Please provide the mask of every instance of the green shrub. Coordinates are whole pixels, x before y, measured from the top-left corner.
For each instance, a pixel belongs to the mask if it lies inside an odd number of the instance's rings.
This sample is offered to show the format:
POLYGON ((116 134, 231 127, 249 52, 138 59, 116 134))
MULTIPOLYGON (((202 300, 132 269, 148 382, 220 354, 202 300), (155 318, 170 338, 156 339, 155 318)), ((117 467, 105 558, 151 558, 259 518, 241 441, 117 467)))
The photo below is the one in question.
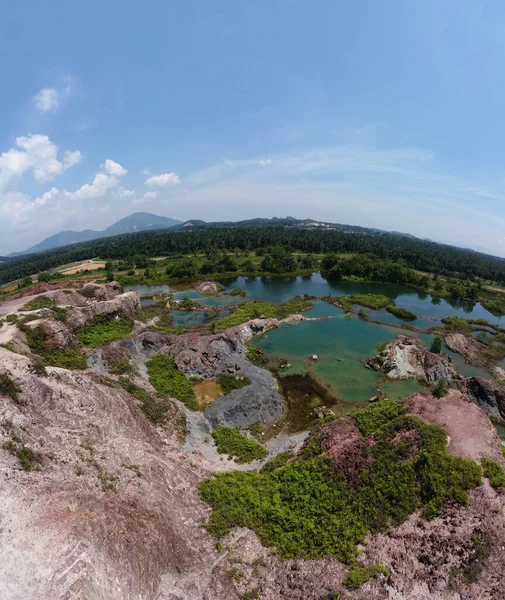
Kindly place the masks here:
POLYGON ((294 455, 292 451, 286 451, 278 453, 279 454, 264 464, 260 470, 260 473, 269 473, 277 469, 284 467, 290 460, 294 458, 294 455))
POLYGON ((505 471, 501 465, 497 461, 484 457, 481 461, 484 477, 488 478, 490 483, 492 487, 497 488, 505 488, 505 471))
POLYGON ((0 395, 9 396, 14 402, 18 403, 18 394, 20 390, 14 381, 5 373, 0 374, 0 395))
POLYGON ((441 320, 445 327, 446 331, 452 332, 456 332, 461 333, 465 335, 470 335, 472 332, 472 327, 467 320, 459 317, 448 317, 441 320))
POLYGON ((125 358, 119 358, 111 362, 109 370, 110 374, 119 375, 129 374, 131 375, 135 374, 137 370, 133 364, 129 360, 125 358))
POLYGON ((418 509, 423 509, 425 517, 432 518, 442 513, 448 501, 463 504, 468 501, 467 491, 481 482, 481 467, 474 462, 449 455, 446 450, 447 436, 439 427, 428 425, 418 418, 401 414, 401 404, 384 401, 365 408, 365 416, 354 415, 361 429, 369 433, 363 439, 365 455, 370 459, 367 467, 359 470, 349 482, 336 473, 330 458, 321 453, 321 434, 318 428, 298 457, 280 468, 266 469, 262 472, 236 471, 221 473, 202 482, 199 487, 202 497, 214 508, 206 529, 219 539, 236 526, 251 528, 265 546, 275 546, 281 557, 315 559, 332 554, 345 563, 356 563, 357 544, 362 544, 368 533, 376 533, 401 524, 418 509))
POLYGON ((24 471, 39 470, 43 460, 43 458, 41 454, 27 447, 18 439, 13 439, 3 443, 3 448, 12 455, 17 457, 21 466, 24 471))
POLYGON ((240 433, 239 427, 230 427, 222 426, 211 432, 216 443, 217 451, 221 454, 227 454, 232 457, 236 457, 235 462, 241 464, 263 459, 268 455, 268 451, 259 443, 246 437, 240 433))
POLYGON ((176 398, 182 402, 191 410, 198 410, 195 395, 191 383, 186 377, 176 366, 173 358, 165 355, 156 355, 145 363, 148 371, 149 380, 160 396, 176 398))
POLYGON ((224 395, 228 394, 232 391, 236 389, 240 389, 251 384, 251 380, 247 376, 243 376, 241 379, 237 379, 235 375, 228 373, 220 373, 216 378, 217 382, 221 385, 224 395))
POLYGON ((433 390, 433 396, 440 399, 441 398, 446 396, 447 394, 447 385, 445 380, 444 379, 440 379, 433 390))
POLYGON ((443 340, 441 336, 437 335, 434 339, 432 343, 430 348, 430 352, 438 354, 442 351, 443 344, 443 340))
POLYGON ((386 400, 378 402, 370 403, 367 407, 355 413, 354 416, 357 427, 364 436, 368 436, 376 431, 386 423, 406 413, 406 409, 401 402, 393 400, 386 400))
POLYGON ((28 311, 39 310, 45 308, 53 308, 55 305, 55 300, 50 297, 42 295, 35 298, 25 304, 19 311, 28 311))
POLYGON ((141 403, 141 408, 146 416, 148 418, 154 422, 157 423, 161 422, 164 418, 167 411, 171 405, 169 401, 162 402, 152 397, 152 395, 143 388, 134 384, 131 379, 122 376, 119 380, 120 385, 131 395, 141 403))
POLYGON ((366 567, 357 567, 351 570, 343 582, 343 585, 350 590, 356 590, 360 588, 374 576, 377 574, 381 574, 389 577, 390 571, 387 567, 380 565, 370 565, 366 567))
POLYGON ((88 285, 79 290, 80 294, 87 298, 95 298, 96 294, 96 293, 99 288, 98 286, 88 285))
POLYGON ((235 288, 230 291, 227 293, 231 296, 238 296, 245 297, 246 295, 246 291, 240 288, 235 288))
POLYGON ((5 317, 5 321, 8 323, 12 323, 17 322, 19 318, 17 314, 9 314, 5 317))
POLYGON ((130 334, 133 328, 133 321, 130 319, 115 318, 108 315, 100 315, 93 321, 80 328, 76 333, 76 337, 83 345, 91 348, 95 348, 102 345, 106 345, 118 339, 121 339, 130 334))
POLYGON ((395 316, 399 319, 406 321, 413 320, 417 320, 417 315, 414 313, 403 308, 399 308, 393 305, 389 305, 391 306, 386 307, 387 312, 395 316))

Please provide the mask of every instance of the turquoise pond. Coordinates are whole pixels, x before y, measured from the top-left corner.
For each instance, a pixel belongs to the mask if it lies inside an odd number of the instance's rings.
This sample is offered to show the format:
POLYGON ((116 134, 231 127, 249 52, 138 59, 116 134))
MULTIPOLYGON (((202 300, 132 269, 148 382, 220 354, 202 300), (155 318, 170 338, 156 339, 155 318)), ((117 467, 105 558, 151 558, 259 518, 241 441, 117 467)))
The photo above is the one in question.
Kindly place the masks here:
MULTIPOLYGON (((310 373, 327 386, 342 402, 359 405, 381 390, 391 397, 404 397, 421 388, 419 383, 410 381, 404 382, 386 381, 384 377, 364 366, 366 359, 375 353, 381 344, 391 341, 400 333, 417 336, 428 346, 434 336, 398 329, 402 322, 384 310, 376 311, 365 309, 371 318, 382 323, 378 324, 361 320, 354 316, 345 315, 343 311, 326 302, 318 301, 304 316, 314 319, 292 324, 286 324, 252 340, 251 344, 263 350, 269 359, 286 361, 292 367, 281 370, 281 375, 310 373), (307 357, 314 354, 319 355, 316 362, 307 357)), ((317 274, 307 277, 238 277, 219 281, 225 292, 218 296, 202 296, 193 290, 183 291, 173 289, 176 300, 186 297, 197 300, 207 308, 224 307, 254 299, 280 303, 296 295, 327 296, 351 295, 358 293, 379 293, 390 297, 397 306, 414 312, 419 318, 409 323, 421 329, 426 329, 440 323, 440 319, 449 316, 477 319, 484 318, 492 323, 505 325, 505 317, 495 317, 477 303, 448 301, 431 297, 408 286, 389 284, 358 282, 329 282, 317 274), (236 287, 246 291, 245 298, 226 294, 236 287)), ((205 311, 171 311, 176 325, 196 326, 205 324, 208 318, 205 311)), ((487 371, 467 365, 460 356, 445 349, 452 357, 463 376, 478 375, 489 378, 487 371)), ((142 295, 150 295, 169 290, 169 286, 132 286, 125 287, 142 295)))

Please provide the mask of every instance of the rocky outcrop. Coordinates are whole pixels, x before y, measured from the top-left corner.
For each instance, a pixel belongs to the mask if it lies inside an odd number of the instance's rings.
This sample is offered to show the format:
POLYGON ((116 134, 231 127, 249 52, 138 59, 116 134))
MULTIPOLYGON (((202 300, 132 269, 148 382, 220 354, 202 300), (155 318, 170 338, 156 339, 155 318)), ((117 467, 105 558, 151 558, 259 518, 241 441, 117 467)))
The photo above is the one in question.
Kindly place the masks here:
MULTIPOLYGON (((149 332, 144 333, 130 340, 123 340, 111 345, 127 349, 133 363, 142 371, 147 358, 157 354, 166 354, 173 357, 178 368, 189 376, 212 378, 221 373, 226 372, 249 377, 251 385, 233 391, 225 396, 214 400, 204 414, 213 427, 222 425, 246 427, 258 421, 266 424, 275 422, 283 417, 285 408, 285 399, 279 394, 276 380, 269 371, 251 364, 247 358, 247 349, 237 328, 233 328, 221 334, 204 336, 197 333, 192 333, 181 335, 165 335, 149 332)), ((87 359, 94 368, 100 369, 102 363, 96 351, 87 359)))
POLYGON ((73 306, 68 309, 66 319, 66 323, 71 330, 77 329, 101 315, 105 315, 118 316, 126 318, 134 318, 137 311, 140 310, 140 300, 138 295, 134 292, 127 292, 116 296, 110 300, 92 302, 86 306, 82 307, 77 307, 73 306))
POLYGON ((258 335, 267 331, 278 327, 280 322, 277 318, 257 318, 249 321, 238 326, 236 330, 242 341, 247 341, 256 335, 258 335))
POLYGON ((197 285, 196 290, 198 293, 203 294, 213 294, 219 292, 219 287, 215 282, 207 281, 208 282, 203 282, 197 285))
POLYGON ((367 361, 367 365, 373 369, 385 373, 389 379, 415 379, 432 384, 444 379, 448 385, 453 381, 461 378, 450 356, 444 353, 436 354, 429 351, 419 339, 400 335, 392 342, 387 345, 384 350, 367 361))
POLYGON ((38 326, 44 335, 46 344, 48 348, 56 348, 54 347, 66 348, 75 345, 77 340, 70 331, 66 324, 53 318, 43 320, 38 323, 38 326))
POLYGON ((117 281, 113 281, 102 286, 99 286, 94 295, 97 301, 111 300, 123 293, 123 289, 117 281))
POLYGON ((489 418, 496 422, 505 424, 505 386, 493 380, 489 380, 479 377, 471 377, 466 380, 465 385, 465 389, 468 396, 472 401, 476 403, 489 418))
POLYGON ((468 363, 479 366, 485 363, 485 355, 487 350, 486 346, 471 336, 466 336, 459 333, 452 333, 445 336, 444 339, 445 345, 451 350, 461 355, 468 363))

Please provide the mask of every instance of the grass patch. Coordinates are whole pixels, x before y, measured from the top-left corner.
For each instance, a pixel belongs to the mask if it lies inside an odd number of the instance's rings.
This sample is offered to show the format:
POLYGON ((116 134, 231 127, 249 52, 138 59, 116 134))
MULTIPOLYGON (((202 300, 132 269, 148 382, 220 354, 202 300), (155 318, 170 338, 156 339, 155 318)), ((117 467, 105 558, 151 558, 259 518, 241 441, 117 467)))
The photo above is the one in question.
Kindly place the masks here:
POLYGON ((350 590, 356 590, 360 588, 373 577, 377 574, 381 574, 388 577, 391 571, 386 567, 382 565, 370 565, 366 567, 357 567, 351 570, 343 582, 343 585, 350 590))
POLYGON ((279 304, 275 304, 265 301, 253 301, 240 304, 233 313, 227 316, 208 324, 207 327, 213 331, 222 331, 259 317, 283 319, 292 314, 300 313, 313 307, 313 303, 305 300, 299 295, 287 302, 279 304))
POLYGON ((153 357, 145 363, 148 371, 149 380, 160 396, 176 398, 185 404, 190 410, 198 410, 194 391, 190 381, 186 377, 176 366, 173 358, 165 355, 158 355, 153 357))
POLYGON ((221 454, 227 454, 231 457, 235 457, 235 461, 239 464, 250 463, 256 460, 261 460, 267 456, 268 452, 261 444, 242 435, 238 427, 228 427, 222 426, 214 430, 212 434, 217 446, 217 451, 221 454))
POLYGON ((497 461, 490 459, 486 457, 482 457, 481 463, 483 470, 484 477, 488 478, 490 483, 492 487, 497 488, 505 488, 505 471, 501 465, 497 461))
POLYGON ((385 308, 391 305, 391 299, 384 295, 378 294, 356 294, 349 296, 339 296, 337 299, 344 308, 346 312, 353 312, 354 304, 372 309, 377 310, 385 308))
POLYGON ((425 424, 421 419, 402 414, 401 405, 393 402, 383 402, 368 406, 363 415, 355 414, 359 429, 367 434, 363 436, 364 452, 370 460, 368 467, 361 470, 349 481, 336 473, 330 458, 322 454, 319 428, 314 431, 312 437, 297 458, 281 467, 261 472, 232 471, 204 480, 199 487, 201 495, 214 509, 207 526, 208 532, 219 539, 236 526, 252 528, 265 546, 275 546, 281 558, 297 558, 316 559, 326 555, 333 555, 343 562, 355 564, 358 553, 357 545, 363 543, 369 532, 373 534, 401 524, 416 510, 422 509, 425 518, 431 519, 442 513, 447 502, 465 504, 468 500, 467 492, 481 483, 482 470, 476 462, 449 455, 446 450, 447 435, 440 427, 425 424))
POLYGON ((393 305, 391 305, 386 307, 386 311, 391 314, 392 314, 399 319, 405 321, 411 321, 417 319, 417 315, 414 313, 403 308, 399 308, 393 305))
POLYGON ((85 346, 91 348, 95 348, 102 345, 107 345, 116 340, 122 338, 131 333, 133 326, 133 321, 130 319, 115 318, 108 315, 99 315, 96 319, 80 328, 75 334, 78 340, 85 346))
POLYGON ((228 373, 220 373, 216 378, 217 381, 221 386, 223 390, 223 394, 226 395, 232 391, 236 389, 240 389, 251 384, 249 377, 245 376, 239 379, 235 375, 228 373))
POLYGON ((126 377, 121 377, 119 380, 120 385, 131 395, 141 403, 141 408, 147 418, 156 423, 162 422, 167 411, 171 405, 169 401, 162 402, 152 397, 152 395, 143 388, 134 384, 132 380, 126 377))
POLYGON ((52 309, 56 304, 54 299, 50 297, 46 296, 39 296, 26 303, 20 310, 20 312, 24 312, 28 311, 39 310, 45 308, 52 309))

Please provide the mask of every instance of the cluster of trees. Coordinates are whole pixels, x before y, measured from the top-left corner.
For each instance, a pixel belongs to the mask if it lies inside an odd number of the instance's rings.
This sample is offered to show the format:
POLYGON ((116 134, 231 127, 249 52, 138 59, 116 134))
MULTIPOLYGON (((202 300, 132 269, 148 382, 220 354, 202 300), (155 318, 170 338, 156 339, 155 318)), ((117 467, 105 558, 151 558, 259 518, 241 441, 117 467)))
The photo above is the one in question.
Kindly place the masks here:
POLYGON ((163 230, 130 234, 84 242, 43 253, 10 259, 0 264, 0 284, 42 271, 46 271, 62 264, 83 260, 98 256, 115 261, 135 262, 142 269, 142 261, 138 264, 137 257, 144 257, 148 262, 150 257, 163 255, 206 253, 211 257, 222 251, 243 252, 277 246, 286 246, 305 253, 372 254, 381 259, 391 261, 403 260, 408 267, 448 276, 458 273, 471 280, 477 277, 505 284, 505 259, 414 238, 370 231, 352 232, 339 230, 331 231, 322 231, 293 227, 260 226, 240 227, 229 226, 224 228, 210 227, 181 231, 163 230))
POLYGON ((358 254, 347 257, 340 257, 333 253, 324 256, 321 262, 321 270, 326 274, 329 279, 339 280, 345 277, 354 276, 373 281, 404 284, 411 284, 423 287, 427 287, 429 281, 428 277, 421 275, 408 266, 404 260, 395 261, 388 259, 379 259, 373 256, 362 254, 358 254))

